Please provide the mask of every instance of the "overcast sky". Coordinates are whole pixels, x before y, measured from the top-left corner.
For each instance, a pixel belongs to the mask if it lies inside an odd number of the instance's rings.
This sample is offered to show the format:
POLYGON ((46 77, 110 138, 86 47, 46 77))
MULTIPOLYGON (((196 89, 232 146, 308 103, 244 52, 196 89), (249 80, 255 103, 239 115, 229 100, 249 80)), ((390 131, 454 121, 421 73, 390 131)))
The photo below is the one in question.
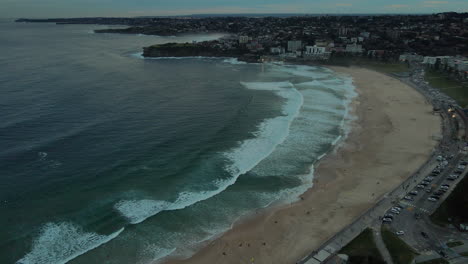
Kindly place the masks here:
POLYGON ((0 0, 0 17, 8 18, 23 17, 67 17, 90 16, 140 16, 163 15, 176 15, 226 13, 336 13, 340 14, 347 13, 430 13, 450 11, 463 12, 468 12, 468 0, 438 1, 409 0, 292 0, 0 0))

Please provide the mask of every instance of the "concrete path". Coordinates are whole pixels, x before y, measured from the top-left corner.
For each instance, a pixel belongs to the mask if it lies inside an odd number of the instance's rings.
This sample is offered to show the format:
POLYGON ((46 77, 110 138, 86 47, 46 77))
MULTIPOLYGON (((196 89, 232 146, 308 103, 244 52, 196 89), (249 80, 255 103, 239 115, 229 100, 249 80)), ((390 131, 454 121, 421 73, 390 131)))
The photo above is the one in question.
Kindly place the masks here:
POLYGON ((384 260, 387 264, 393 264, 393 261, 389 252, 382 238, 382 237, 381 233, 379 229, 373 228, 374 237, 375 243, 378 249, 384 260))

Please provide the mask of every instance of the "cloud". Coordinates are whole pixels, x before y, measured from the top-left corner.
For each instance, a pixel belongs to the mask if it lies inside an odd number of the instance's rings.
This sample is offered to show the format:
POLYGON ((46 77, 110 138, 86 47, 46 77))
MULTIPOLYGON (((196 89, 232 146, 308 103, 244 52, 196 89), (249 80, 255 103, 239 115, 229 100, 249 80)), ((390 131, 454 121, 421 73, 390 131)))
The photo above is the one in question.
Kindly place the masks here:
POLYGON ((425 1, 422 3, 432 5, 443 4, 447 4, 450 2, 446 1, 425 1))
POLYGON ((384 7, 387 8, 396 9, 407 8, 408 6, 409 5, 399 4, 394 4, 392 5, 388 5, 384 7))

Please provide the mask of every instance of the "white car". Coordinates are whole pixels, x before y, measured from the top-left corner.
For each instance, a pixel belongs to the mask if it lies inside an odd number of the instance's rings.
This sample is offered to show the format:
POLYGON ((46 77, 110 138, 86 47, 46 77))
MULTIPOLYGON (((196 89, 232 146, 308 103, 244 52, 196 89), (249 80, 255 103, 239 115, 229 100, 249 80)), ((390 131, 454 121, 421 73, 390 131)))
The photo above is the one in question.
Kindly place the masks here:
POLYGON ((409 196, 404 196, 404 199, 407 200, 411 201, 414 200, 413 197, 409 196))
POLYGON ((383 218, 382 221, 385 222, 389 222, 389 223, 393 221, 391 218, 383 218))
POLYGON ((432 202, 436 202, 437 200, 437 199, 430 197, 426 200, 428 200, 432 202))
POLYGON ((414 190, 408 193, 411 195, 417 195, 418 193, 418 191, 414 190))
POLYGON ((405 233, 405 232, 401 230, 402 231, 398 231, 397 230, 396 235, 404 235, 405 233))
POLYGON ((393 209, 391 209, 390 212, 398 215, 399 213, 400 215, 400 211, 393 209))

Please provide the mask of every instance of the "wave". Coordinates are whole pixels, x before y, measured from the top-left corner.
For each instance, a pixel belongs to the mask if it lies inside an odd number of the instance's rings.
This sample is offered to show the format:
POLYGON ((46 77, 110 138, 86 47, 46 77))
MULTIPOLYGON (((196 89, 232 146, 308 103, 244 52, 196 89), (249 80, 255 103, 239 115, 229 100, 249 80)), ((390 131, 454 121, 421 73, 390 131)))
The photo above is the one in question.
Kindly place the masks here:
MULTIPOLYGON (((246 62, 240 61, 236 58, 230 57, 215 57, 199 56, 195 56, 175 57, 145 57, 143 56, 143 52, 136 52, 138 53, 133 53, 129 56, 140 59, 159 60, 173 60, 194 59, 200 59, 215 60, 219 60, 223 59, 222 61, 223 63, 227 63, 235 65, 240 65, 249 64, 246 62)), ((255 63, 248 63, 251 64, 257 64, 255 63)))
POLYGON ((199 202, 210 198, 224 191, 236 182, 239 176, 251 170, 260 162, 271 154, 277 145, 281 144, 285 140, 289 133, 289 129, 292 122, 298 114, 303 102, 302 94, 298 92, 290 82, 256 82, 246 83, 242 83, 242 85, 249 89, 260 90, 269 90, 286 99, 286 103, 283 106, 282 115, 274 118, 267 119, 260 123, 257 130, 254 134, 256 138, 248 139, 240 143, 238 147, 232 150, 222 154, 230 163, 223 168, 232 175, 228 179, 218 180, 214 183, 215 188, 212 190, 197 192, 182 192, 174 202, 147 199, 139 200, 122 200, 115 204, 114 208, 122 215, 129 220, 131 224, 137 224, 163 211, 177 210, 185 208, 199 202))
POLYGON ((236 58, 226 58, 228 59, 224 59, 223 62, 226 63, 232 64, 234 65, 238 65, 247 64, 247 62, 241 61, 240 61, 236 58))
POLYGON ((109 235, 100 235, 96 233, 86 232, 76 225, 66 222, 59 223, 48 223, 43 226, 39 235, 33 242, 32 250, 22 258, 15 263, 18 264, 63 264, 99 246, 108 242, 118 236, 124 229, 123 228, 109 235))

